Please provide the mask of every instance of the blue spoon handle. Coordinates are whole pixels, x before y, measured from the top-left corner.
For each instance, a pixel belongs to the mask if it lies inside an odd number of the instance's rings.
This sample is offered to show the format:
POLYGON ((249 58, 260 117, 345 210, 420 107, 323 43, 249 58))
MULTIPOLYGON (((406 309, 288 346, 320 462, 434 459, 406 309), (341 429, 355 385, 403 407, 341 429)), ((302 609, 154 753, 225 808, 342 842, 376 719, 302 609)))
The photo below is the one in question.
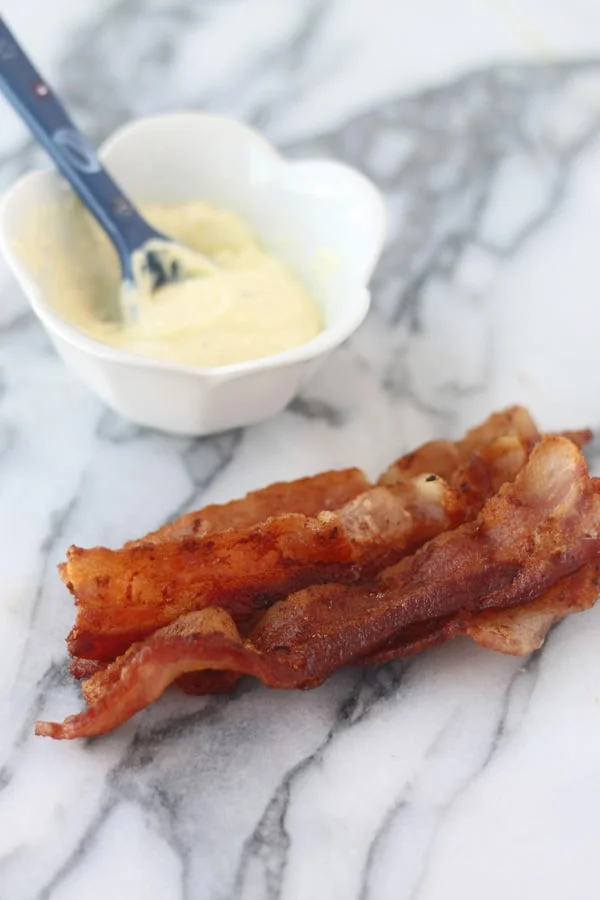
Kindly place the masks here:
POLYGON ((140 216, 124 193, 102 166, 94 150, 86 139, 74 126, 64 108, 45 81, 36 70, 0 16, 0 89, 53 160, 59 170, 113 241, 119 255, 125 279, 132 280, 131 254, 149 239, 161 236, 140 216))

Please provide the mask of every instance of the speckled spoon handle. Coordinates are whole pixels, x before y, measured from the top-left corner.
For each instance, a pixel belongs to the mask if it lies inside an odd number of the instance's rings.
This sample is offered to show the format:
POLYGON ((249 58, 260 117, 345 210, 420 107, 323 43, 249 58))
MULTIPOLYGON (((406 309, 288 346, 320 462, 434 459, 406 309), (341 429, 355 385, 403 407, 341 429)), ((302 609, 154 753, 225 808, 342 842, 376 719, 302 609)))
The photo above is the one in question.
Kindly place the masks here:
POLYGON ((133 280, 131 254, 152 238, 164 240, 165 236, 154 230, 139 214, 121 189, 102 166, 94 150, 85 138, 74 126, 62 105, 34 67, 0 16, 0 89, 13 106, 86 206, 99 222, 113 242, 119 255, 125 281, 133 280))

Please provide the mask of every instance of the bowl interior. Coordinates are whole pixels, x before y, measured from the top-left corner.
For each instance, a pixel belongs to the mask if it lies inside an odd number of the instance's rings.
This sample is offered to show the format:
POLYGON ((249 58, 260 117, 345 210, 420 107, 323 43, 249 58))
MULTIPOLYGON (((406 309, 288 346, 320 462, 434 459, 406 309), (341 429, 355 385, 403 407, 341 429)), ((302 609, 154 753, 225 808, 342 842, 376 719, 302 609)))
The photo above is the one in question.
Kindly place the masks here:
MULTIPOLYGON (((382 198, 368 180, 347 166, 327 161, 288 162, 280 157, 257 133, 231 120, 197 113, 179 113, 141 120, 125 127, 108 141, 101 153, 105 163, 133 200, 174 204, 198 198, 232 210, 244 217, 254 228, 266 247, 294 267, 323 306, 326 329, 350 331, 365 315, 369 299, 365 288, 383 243, 384 218, 382 198)), ((9 194, 4 205, 1 225, 3 240, 12 262, 33 298, 43 303, 43 286, 20 259, 19 246, 35 209, 47 203, 51 210, 46 227, 68 236, 66 224, 51 217, 69 215, 68 204, 59 207, 53 200, 69 197, 69 190, 58 175, 49 171, 28 175, 9 194)))

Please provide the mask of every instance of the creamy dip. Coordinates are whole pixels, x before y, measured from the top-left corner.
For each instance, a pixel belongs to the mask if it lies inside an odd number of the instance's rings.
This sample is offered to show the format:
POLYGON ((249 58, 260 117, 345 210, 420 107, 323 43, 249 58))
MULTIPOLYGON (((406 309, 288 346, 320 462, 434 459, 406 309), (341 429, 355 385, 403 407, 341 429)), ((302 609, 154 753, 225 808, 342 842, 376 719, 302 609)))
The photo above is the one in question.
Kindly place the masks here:
POLYGON ((150 296, 137 295, 139 314, 135 322, 124 322, 120 308, 121 273, 117 255, 106 235, 77 200, 69 200, 69 210, 43 209, 17 249, 42 282, 47 298, 60 315, 96 340, 133 353, 204 367, 216 367, 276 354, 307 342, 323 329, 319 305, 300 279, 286 264, 264 248, 246 222, 234 213, 197 201, 174 206, 141 204, 141 212, 156 228, 211 258, 218 267, 212 272, 162 288, 150 296))

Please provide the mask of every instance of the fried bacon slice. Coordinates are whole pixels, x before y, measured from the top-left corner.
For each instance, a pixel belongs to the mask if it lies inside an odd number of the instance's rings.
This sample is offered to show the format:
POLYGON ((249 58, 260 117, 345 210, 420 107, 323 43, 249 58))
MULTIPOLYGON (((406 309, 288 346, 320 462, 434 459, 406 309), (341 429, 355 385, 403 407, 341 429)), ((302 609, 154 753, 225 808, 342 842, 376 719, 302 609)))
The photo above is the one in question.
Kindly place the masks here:
MULTIPOLYGON (((529 442, 514 436, 498 437, 478 452, 474 453, 466 466, 453 474, 452 485, 459 493, 461 508, 460 517, 466 521, 476 515, 485 500, 498 490, 501 485, 514 479, 527 460, 530 450, 529 442)), ((235 678, 225 679, 222 674, 209 677, 206 673, 194 673, 177 682, 186 692, 200 694, 225 691, 235 682, 235 678)), ((80 658, 75 658, 70 665, 70 671, 74 678, 88 678, 106 666, 106 661, 102 662, 80 658)), ((250 629, 243 627, 248 624, 237 617, 236 623, 243 633, 250 629)), ((143 632, 136 631, 129 643, 139 640, 145 636, 143 632)), ((426 477, 426 484, 438 480, 430 475, 426 477)), ((454 512, 454 519, 459 520, 458 507, 454 512)), ((161 620, 160 627, 167 623, 161 620)), ((114 653, 112 659, 119 654, 114 653)), ((125 650, 123 645, 121 652, 125 650)))
MULTIPOLYGON (((361 665, 381 664, 440 644, 459 635, 467 635, 483 647, 511 655, 527 655, 541 647, 550 628, 570 614, 592 607, 598 596, 600 581, 600 563, 596 562, 583 567, 571 575, 561 579, 537 599, 506 610, 488 609, 424 623, 405 629, 389 647, 354 661, 361 665)), ((210 624, 212 634, 226 623, 225 635, 241 644, 240 636, 234 632, 230 622, 221 615, 217 617, 180 619, 176 627, 168 626, 156 640, 176 635, 205 633, 210 624)), ((109 667, 106 674, 88 680, 83 686, 83 697, 90 706, 95 703, 121 678, 124 663, 109 667)), ((207 671, 192 673, 209 676, 206 687, 210 688, 210 678, 215 675, 218 692, 229 689, 228 676, 233 683, 239 676, 234 672, 207 671)), ((126 655, 132 658, 135 654, 132 648, 126 655)))
MULTIPOLYGON (((67 642, 72 656, 109 661, 133 643, 187 611, 217 604, 229 610, 244 633, 257 613, 291 591, 310 584, 331 580, 348 582, 365 579, 432 536, 477 514, 483 502, 505 482, 513 479, 526 460, 537 431, 527 412, 518 407, 491 417, 455 446, 468 461, 450 475, 450 489, 432 473, 400 479, 386 495, 383 485, 365 492, 332 514, 312 518, 283 514, 248 529, 219 532, 193 539, 132 544, 119 551, 71 548, 60 573, 77 600, 76 622, 67 642)), ((291 506, 298 482, 278 487, 274 495, 282 495, 291 506)), ((268 489, 251 496, 264 498, 263 513, 270 503, 268 489)), ((86 673, 89 667, 75 662, 73 674, 86 673)), ((428 468, 436 462, 422 447, 428 468)), ((353 486, 359 484, 357 469, 351 479, 353 486)), ((349 474, 340 479, 348 490, 349 474)), ((322 499, 326 488, 322 484, 317 492, 322 499)))
POLYGON ((561 579, 540 597, 530 602, 505 610, 488 609, 472 613, 459 613, 454 616, 422 623, 403 630, 388 645, 357 661, 362 665, 377 665, 408 656, 447 641, 460 635, 466 635, 485 648, 511 655, 527 655, 541 647, 550 629, 568 615, 586 610, 594 605, 600 593, 600 563, 596 562, 584 566, 573 574, 561 579))
MULTIPOLYGON (((395 484, 424 473, 434 473, 450 481, 457 470, 468 464, 473 454, 500 439, 507 438, 519 439, 523 444, 533 445, 541 436, 536 424, 527 409, 520 406, 513 406, 489 416, 484 422, 468 431, 463 438, 457 441, 437 440, 429 442, 396 460, 380 477, 378 483, 388 485, 395 484)), ((593 437, 592 431, 587 430, 567 431, 561 434, 580 447, 590 442, 593 437)))
MULTIPOLYGON (((60 739, 99 735, 111 730, 157 699, 172 682, 188 673, 203 669, 236 671, 243 667, 249 654, 244 648, 235 624, 228 613, 216 606, 184 615, 142 642, 131 646, 125 654, 83 684, 92 705, 81 714, 68 717, 62 724, 50 722, 36 722, 35 734, 60 739), (202 665, 197 664, 201 655, 202 665)), ((261 655, 252 650, 251 655, 261 667, 261 655)))
MULTIPOLYGON (((124 545, 128 547, 150 542, 181 539, 186 537, 203 535, 233 528, 242 529, 258 524, 273 516, 285 513, 297 513, 315 517, 319 512, 337 509, 372 486, 363 472, 355 467, 344 470, 326 472, 288 482, 275 483, 259 490, 250 492, 244 497, 224 504, 214 504, 184 515, 139 539, 124 545)), ((490 416, 482 424, 471 429, 459 442, 433 441, 396 461, 387 473, 397 469, 403 472, 402 481, 423 474, 435 474, 448 479, 457 468, 467 462, 470 455, 500 437, 513 436, 533 441, 539 437, 538 429, 526 408, 514 406, 490 416)), ((591 440, 591 431, 567 432, 571 440, 580 445, 591 440)), ((395 483, 397 479, 384 473, 380 483, 395 483)))
POLYGON ((315 585, 268 609, 250 638, 253 646, 262 651, 274 646, 287 652, 287 660, 301 673, 302 687, 317 684, 339 665, 369 654, 384 646, 404 627, 464 612, 493 608, 509 608, 537 598, 559 580, 596 558, 600 550, 600 493, 596 482, 589 478, 583 455, 573 443, 563 437, 546 437, 534 449, 529 460, 512 484, 505 485, 488 501, 476 520, 435 538, 415 554, 382 573, 372 586, 315 585))
MULTIPOLYGON (((465 519, 472 517, 479 509, 483 501, 504 482, 512 479, 523 464, 533 441, 539 437, 536 427, 526 410, 520 407, 513 407, 490 417, 481 425, 473 429, 460 442, 435 441, 398 461, 395 466, 407 476, 432 471, 448 475, 452 487, 459 490, 465 519), (470 455, 469 463, 458 470, 452 468, 457 461, 467 459, 470 455)), ((221 505, 214 505, 184 516, 139 541, 130 542, 126 548, 193 535, 203 535, 226 528, 237 528, 257 522, 276 512, 298 512, 310 515, 322 509, 331 509, 355 496, 368 485, 366 477, 358 468, 329 472, 292 482, 275 484, 262 490, 250 493, 244 499, 221 505)), ((127 609, 121 598, 116 616, 122 618, 122 626, 130 629, 120 644, 101 638, 104 661, 76 657, 69 667, 75 678, 89 677, 125 648, 128 643, 142 637, 171 618, 171 612, 158 620, 137 608, 127 609), (145 629, 138 627, 145 613, 147 620, 145 629)), ((210 677, 212 673, 200 673, 185 677, 181 685, 186 691, 203 693, 214 690, 223 690, 232 678, 210 677)), ((580 446, 592 439, 589 431, 565 433, 580 446)), ((245 632, 253 618, 244 619, 237 617, 237 623, 245 632)), ((62 566, 62 574, 68 582, 68 566, 62 566)), ((401 480, 394 476, 386 478, 390 484, 401 480)), ((80 647, 86 637, 82 630, 80 647)))
MULTIPOLYGON (((440 622, 429 622, 409 630, 412 634, 398 640, 394 654, 388 653, 385 659, 366 658, 361 664, 372 664, 416 652, 462 633, 470 636, 478 643, 491 649, 516 655, 525 655, 540 647, 549 629, 568 614, 584 610, 593 605, 599 592, 593 567, 584 567, 579 573, 562 580, 541 598, 526 607, 497 612, 490 610, 475 614, 468 619, 456 617, 440 622)), ((477 513, 485 499, 497 491, 503 484, 513 480, 524 464, 534 441, 513 434, 499 436, 473 452, 467 465, 453 473, 449 483, 460 490, 467 520, 477 513)), ((223 693, 231 690, 241 676, 236 673, 207 671, 186 674, 177 680, 177 685, 186 692, 196 694, 223 693)), ((592 439, 592 433, 588 430, 561 433, 581 448, 592 439)), ((480 427, 478 437, 482 441, 491 435, 489 430, 480 427)), ((500 415, 490 420, 503 428, 507 420, 500 415)))
MULTIPOLYGON (((186 693, 197 695, 218 694, 230 692, 241 677, 238 673, 232 672, 203 670, 205 671, 186 673, 176 680, 177 686, 186 693)), ((69 665, 69 672, 76 680, 84 679, 89 680, 94 675, 105 670, 110 663, 80 658, 74 658, 69 665)), ((87 696, 85 682, 82 688, 83 696, 87 696)))
MULTIPOLYGON (((125 549, 161 542, 180 540, 190 537, 200 537, 210 533, 235 528, 243 529, 257 524, 274 515, 296 513, 308 516, 316 516, 321 512, 340 507, 371 487, 366 475, 358 467, 344 470, 334 470, 289 482, 275 483, 260 490, 248 493, 245 497, 228 503, 209 505, 197 511, 183 515, 141 539, 125 543, 125 549)), ((87 677, 96 667, 87 663, 86 659, 76 657, 70 667, 71 674, 77 678, 87 677)), ((68 560, 59 566, 59 574, 69 589, 73 590, 68 560)), ((92 571, 89 579, 103 581, 103 574, 92 571)), ((120 607, 126 605, 121 598, 116 597, 116 605, 120 607)), ((80 555, 86 553, 78 548, 70 548, 80 555)), ((108 657, 114 658, 116 652, 108 657)))
POLYGON ((513 406, 489 416, 484 422, 468 431, 463 438, 457 441, 437 440, 429 442, 396 460, 379 478, 379 484, 395 484, 424 473, 434 473, 449 481, 455 471, 467 463, 473 453, 499 438, 512 436, 533 442, 540 437, 538 428, 527 410, 519 406, 513 406))
MULTIPOLYGON (((530 605, 528 623, 539 637, 539 623, 556 619, 558 598, 571 595, 556 584, 599 558, 600 548, 600 485, 588 476, 583 456, 574 444, 561 436, 542 439, 513 483, 505 485, 486 503, 477 519, 433 539, 422 549, 384 572, 371 585, 315 585, 288 597, 268 610, 248 640, 243 641, 230 614, 215 607, 187 614, 129 650, 85 684, 85 695, 92 705, 83 713, 68 718, 63 724, 38 722, 36 733, 57 738, 71 738, 94 735, 112 729, 157 698, 173 680, 191 671, 221 670, 252 675, 274 688, 314 687, 344 664, 356 662, 389 646, 406 629, 439 619, 462 616, 469 625, 473 636, 502 635, 497 619, 474 625, 471 617, 488 610, 497 613, 547 599, 539 608, 530 605)), ((584 572, 585 596, 589 599, 593 588, 584 572)))
MULTIPOLYGON (((126 543, 125 548, 194 536, 198 537, 214 532, 235 528, 241 529, 255 525, 273 516, 288 513, 295 513, 316 517, 320 512, 339 508, 372 486, 365 475, 358 467, 342 470, 333 470, 288 482, 279 482, 249 493, 245 497, 223 504, 214 504, 181 516, 141 539, 126 543)), ((69 671, 75 679, 87 678, 104 667, 104 663, 96 660, 76 657, 70 662, 69 671)), ((194 676, 179 683, 183 690, 193 693, 205 693, 217 686, 221 690, 225 680, 194 676)), ((64 582, 69 582, 68 564, 61 564, 58 569, 64 582)), ((120 650, 110 655, 113 659, 120 650)))
POLYGON ((466 617, 463 628, 466 635, 485 648, 513 655, 526 655, 541 647, 550 628, 570 614, 591 608, 597 600, 600 590, 600 570, 597 563, 590 563, 571 575, 562 579, 541 597, 520 609, 503 611, 487 610, 476 616, 466 617))
POLYGON ((366 476, 358 467, 344 470, 330 471, 288 482, 275 483, 262 489, 248 493, 245 497, 223 504, 208 505, 200 510, 185 514, 139 540, 128 542, 124 547, 131 547, 149 543, 178 540, 189 537, 200 537, 204 535, 229 529, 245 529, 264 521, 273 516, 290 513, 296 513, 308 516, 316 516, 323 511, 338 509, 372 486, 366 476))
POLYGON ((331 581, 350 582, 370 575, 464 518, 463 507, 457 494, 441 479, 422 476, 391 488, 380 486, 363 493, 336 512, 324 512, 313 518, 294 514, 275 517, 246 531, 231 530, 204 537, 136 546, 114 551, 103 548, 85 551, 70 549, 67 566, 69 586, 78 600, 76 623, 67 641, 73 656, 107 661, 114 658, 131 644, 184 613, 212 605, 225 606, 239 623, 254 617, 275 600, 306 585, 331 581))

